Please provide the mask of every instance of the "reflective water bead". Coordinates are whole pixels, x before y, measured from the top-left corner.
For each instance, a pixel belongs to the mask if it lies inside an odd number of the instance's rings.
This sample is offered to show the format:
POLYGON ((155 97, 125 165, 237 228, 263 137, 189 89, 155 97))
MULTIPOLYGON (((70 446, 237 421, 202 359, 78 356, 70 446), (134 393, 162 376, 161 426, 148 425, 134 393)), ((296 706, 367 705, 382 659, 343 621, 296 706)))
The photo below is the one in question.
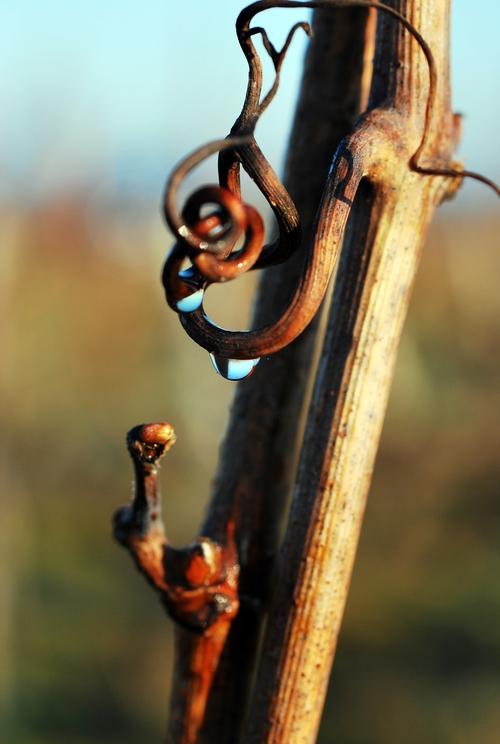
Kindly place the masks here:
POLYGON ((255 367, 259 362, 261 358, 244 360, 232 359, 223 357, 210 353, 210 358, 213 366, 217 373, 226 379, 233 381, 237 381, 248 377, 253 371, 255 367))
POLYGON ((176 302, 176 307, 179 312, 189 313, 193 312, 199 308, 203 301, 204 289, 200 287, 198 282, 201 281, 201 277, 194 267, 192 265, 178 273, 179 278, 183 280, 188 286, 194 290, 191 294, 183 298, 176 302))
POLYGON ((199 308, 203 300, 204 290, 200 289, 176 302, 176 307, 178 311, 185 313, 189 313, 193 312, 199 308))

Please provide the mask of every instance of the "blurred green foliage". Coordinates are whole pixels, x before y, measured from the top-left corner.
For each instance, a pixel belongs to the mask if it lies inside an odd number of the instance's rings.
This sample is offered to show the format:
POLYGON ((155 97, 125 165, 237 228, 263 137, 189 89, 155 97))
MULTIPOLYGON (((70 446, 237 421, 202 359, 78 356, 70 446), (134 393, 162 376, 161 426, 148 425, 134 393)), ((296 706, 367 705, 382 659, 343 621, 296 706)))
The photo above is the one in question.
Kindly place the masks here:
MULTIPOLYGON (((127 554, 110 540, 110 515, 127 500, 132 475, 123 436, 132 425, 149 420, 171 420, 179 440, 165 463, 163 476, 166 523, 177 545, 193 537, 209 492, 233 386, 212 373, 207 355, 188 340, 163 301, 159 278, 162 255, 169 241, 160 224, 133 212, 91 215, 81 197, 69 197, 34 211, 0 214, 1 323, 3 354, 0 381, 2 432, 1 508, 4 533, 0 545, 0 740, 14 744, 138 743, 160 741, 164 730, 172 649, 171 628, 151 590, 136 573, 127 554)), ((485 217, 436 223, 426 248, 403 342, 321 734, 321 744, 496 743, 500 726, 500 553, 499 445, 500 297, 498 286, 500 255, 493 250, 499 223, 485 217)), ((212 304, 218 320, 241 326, 248 312, 251 280, 244 280, 244 308, 236 283, 212 304)), ((255 374, 266 374, 264 360, 255 374)))

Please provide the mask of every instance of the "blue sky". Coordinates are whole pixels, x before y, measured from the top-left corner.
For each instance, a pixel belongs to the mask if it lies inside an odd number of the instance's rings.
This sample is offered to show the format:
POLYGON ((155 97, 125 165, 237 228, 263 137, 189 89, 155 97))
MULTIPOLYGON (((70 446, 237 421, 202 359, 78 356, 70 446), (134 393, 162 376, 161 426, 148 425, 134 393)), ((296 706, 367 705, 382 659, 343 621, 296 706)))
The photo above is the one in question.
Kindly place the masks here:
MULTIPOLYGON (((88 0, 74 4, 63 0, 3 0, 0 4, 0 63, 2 70, 0 120, 0 199, 31 202, 81 185, 108 193, 126 189, 144 199, 161 190, 168 170, 181 155, 206 140, 223 136, 239 111, 247 71, 234 34, 234 19, 244 3, 233 0, 184 0, 88 0)), ((500 149, 497 145, 497 124, 500 114, 500 56, 497 52, 500 4, 492 0, 454 0, 452 40, 453 107, 465 115, 464 134, 460 152, 468 166, 500 181, 500 149)), ((287 62, 281 93, 259 128, 260 141, 274 163, 279 166, 292 113, 305 40, 296 40, 287 62)), ((280 42, 293 21, 309 16, 307 11, 271 11, 265 23, 273 40, 280 42)), ((483 199, 492 206, 494 201, 480 185, 469 184, 462 189, 461 206, 483 199)))

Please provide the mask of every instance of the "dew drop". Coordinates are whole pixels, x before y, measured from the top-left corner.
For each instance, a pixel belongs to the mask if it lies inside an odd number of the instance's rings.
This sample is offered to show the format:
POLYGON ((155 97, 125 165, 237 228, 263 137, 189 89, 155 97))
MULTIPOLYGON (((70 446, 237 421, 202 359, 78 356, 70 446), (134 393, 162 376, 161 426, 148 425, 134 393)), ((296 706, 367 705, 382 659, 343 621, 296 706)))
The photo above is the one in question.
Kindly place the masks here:
POLYGON ((190 313, 195 311, 199 308, 203 300, 204 290, 200 289, 176 302, 177 311, 185 313, 190 313))
POLYGON ((188 313, 195 312, 203 302, 204 288, 199 286, 202 280, 199 273, 192 265, 178 273, 179 278, 185 282, 192 291, 192 293, 176 302, 176 307, 179 312, 188 313))
POLYGON ((217 373, 226 379, 232 381, 237 381, 248 377, 253 371, 255 367, 259 362, 261 358, 244 360, 231 359, 215 355, 211 353, 210 358, 213 366, 217 373))

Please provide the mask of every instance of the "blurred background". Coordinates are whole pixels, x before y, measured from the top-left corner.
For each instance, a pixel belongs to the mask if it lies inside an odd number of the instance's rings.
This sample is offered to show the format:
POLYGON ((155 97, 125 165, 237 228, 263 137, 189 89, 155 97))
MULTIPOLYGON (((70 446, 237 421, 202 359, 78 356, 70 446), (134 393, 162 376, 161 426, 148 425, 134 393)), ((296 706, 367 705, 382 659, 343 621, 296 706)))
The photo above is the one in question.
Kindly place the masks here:
MULTIPOLYGON (((171 627, 152 592, 110 536, 110 514, 129 497, 132 472, 124 445, 125 432, 139 421, 170 420, 179 438, 163 467, 163 486, 167 527, 177 545, 192 539, 209 493, 233 386, 213 373, 206 353, 189 341, 164 303, 159 278, 163 257, 171 242, 158 208, 166 176, 178 158, 204 141, 225 135, 239 110, 247 73, 232 30, 241 2, 91 1, 77 4, 54 0, 0 3, 0 241, 0 323, 3 354, 0 369, 1 464, 0 619, 0 741, 18 744, 159 742, 164 731, 171 659, 171 627)), ((478 184, 466 183, 453 202, 442 207, 431 229, 404 336, 320 740, 321 744, 497 743, 500 726, 500 488, 499 374, 500 370, 499 213, 495 197, 478 184)), ((455 0, 452 29, 454 108, 465 115, 461 156, 469 167, 500 181, 500 152, 497 145, 499 58, 496 52, 500 9, 494 0, 473 3, 455 0)), ((297 37, 287 61, 280 95, 260 126, 258 137, 271 162, 279 169, 293 111, 305 42, 297 37)), ((235 327, 246 322, 254 278, 247 278, 208 299, 216 321, 235 327)), ((277 45, 293 22, 309 13, 273 12, 265 23, 277 45)), ((195 176, 201 182, 214 179, 213 161, 195 176)), ((254 374, 266 374, 264 361, 254 374)))

